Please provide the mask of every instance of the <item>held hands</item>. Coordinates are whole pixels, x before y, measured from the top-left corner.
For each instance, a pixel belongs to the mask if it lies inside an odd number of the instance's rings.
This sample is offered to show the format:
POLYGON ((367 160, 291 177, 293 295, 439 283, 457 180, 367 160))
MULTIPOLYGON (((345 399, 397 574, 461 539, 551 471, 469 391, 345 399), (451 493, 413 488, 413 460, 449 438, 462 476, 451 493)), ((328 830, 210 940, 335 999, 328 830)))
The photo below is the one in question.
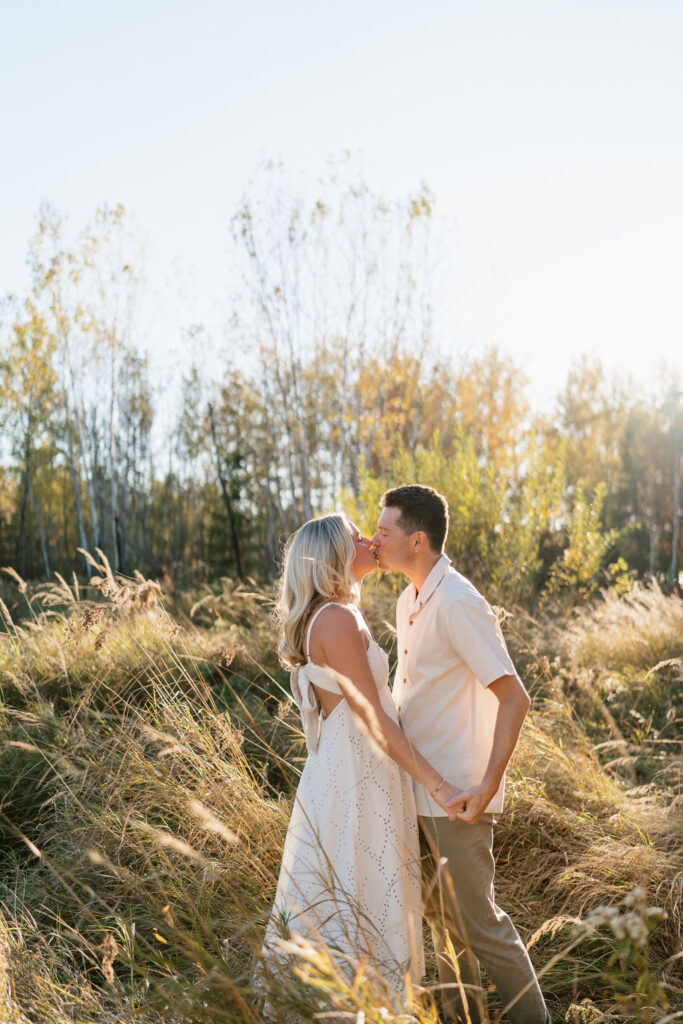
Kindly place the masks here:
POLYGON ((490 786, 483 783, 477 786, 473 786, 466 790, 459 790, 445 803, 438 802, 447 812, 450 820, 459 820, 469 824, 476 824, 498 788, 491 790, 490 786), (454 810, 454 815, 450 812, 454 810))
POLYGON ((446 782, 441 786, 439 790, 433 798, 447 813, 450 820, 455 821, 458 816, 458 812, 465 810, 465 803, 461 799, 463 791, 452 785, 446 782))

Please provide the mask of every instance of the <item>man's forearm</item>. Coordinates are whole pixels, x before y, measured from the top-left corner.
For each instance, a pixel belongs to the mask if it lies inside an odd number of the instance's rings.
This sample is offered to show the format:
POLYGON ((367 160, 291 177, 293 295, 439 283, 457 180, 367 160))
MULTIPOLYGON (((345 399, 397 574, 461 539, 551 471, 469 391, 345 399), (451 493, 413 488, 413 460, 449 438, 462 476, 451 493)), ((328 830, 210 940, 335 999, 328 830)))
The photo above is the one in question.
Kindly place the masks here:
POLYGON ((515 678, 507 676, 490 685, 499 701, 490 757, 482 782, 494 794, 500 785, 502 778, 516 746, 523 723, 531 702, 522 686, 516 681, 513 689, 506 681, 515 678))
POLYGON ((480 783, 461 792, 457 798, 464 804, 464 809, 456 814, 457 819, 469 824, 476 824, 480 819, 491 799, 497 792, 509 761, 515 748, 523 722, 530 705, 530 698, 517 676, 505 675, 489 684, 489 688, 497 698, 498 705, 491 752, 484 776, 480 783))

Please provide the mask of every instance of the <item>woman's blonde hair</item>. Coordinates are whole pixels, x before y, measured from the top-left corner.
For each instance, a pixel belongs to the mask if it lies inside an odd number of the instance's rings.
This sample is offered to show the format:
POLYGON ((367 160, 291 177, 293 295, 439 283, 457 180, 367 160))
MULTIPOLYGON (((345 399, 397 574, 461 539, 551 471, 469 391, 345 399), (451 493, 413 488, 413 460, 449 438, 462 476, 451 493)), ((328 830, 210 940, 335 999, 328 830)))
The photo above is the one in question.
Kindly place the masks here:
POLYGON ((284 550, 283 569, 276 611, 276 616, 281 628, 280 657, 283 663, 290 668, 307 663, 307 658, 304 649, 304 632, 310 617, 320 605, 330 600, 346 602, 358 599, 358 587, 352 573, 355 549, 348 520, 341 514, 328 514, 304 523, 289 539, 284 550))

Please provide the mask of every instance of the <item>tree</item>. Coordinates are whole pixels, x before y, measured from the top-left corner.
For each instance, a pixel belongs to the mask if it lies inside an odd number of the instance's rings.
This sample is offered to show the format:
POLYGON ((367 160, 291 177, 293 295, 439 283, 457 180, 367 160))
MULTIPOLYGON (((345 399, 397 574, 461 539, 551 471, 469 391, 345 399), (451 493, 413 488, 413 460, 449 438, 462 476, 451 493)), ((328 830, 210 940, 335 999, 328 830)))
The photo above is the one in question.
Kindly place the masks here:
POLYGON ((585 487, 592 489, 602 482, 606 483, 605 502, 605 514, 608 520, 619 514, 611 499, 619 490, 621 469, 623 440, 629 413, 635 400, 630 388, 615 377, 608 378, 601 363, 583 355, 570 370, 566 384, 559 396, 554 424, 549 430, 563 439, 566 446, 567 479, 570 488, 583 481, 585 487))
POLYGON ((33 477, 42 444, 49 443, 50 417, 55 405, 57 376, 52 365, 56 343, 45 322, 29 298, 22 307, 15 308, 11 331, 12 335, 11 343, 0 365, 0 387, 5 403, 5 423, 9 427, 11 438, 11 451, 20 468, 21 490, 19 523, 16 550, 16 560, 20 574, 26 574, 26 542, 28 509, 30 505, 38 527, 45 574, 50 579, 51 573, 47 542, 39 507, 34 494, 33 477))
POLYGON ((278 439, 273 474, 278 486, 286 488, 294 522, 302 521, 343 482, 357 487, 359 458, 369 450, 380 418, 385 377, 394 357, 405 347, 418 359, 427 339, 430 323, 423 241, 429 230, 432 200, 425 190, 405 203, 390 203, 375 194, 346 168, 333 166, 314 201, 305 200, 279 165, 268 164, 232 219, 233 237, 241 265, 234 320, 243 347, 254 354, 254 375, 264 403, 268 434, 278 439), (310 368, 337 370, 320 388, 318 377, 305 371, 310 368))
POLYGON ((458 373, 455 384, 456 417, 466 436, 470 437, 481 464, 503 467, 518 467, 529 414, 529 406, 526 392, 528 379, 511 357, 502 355, 495 346, 478 358, 470 359, 458 373))

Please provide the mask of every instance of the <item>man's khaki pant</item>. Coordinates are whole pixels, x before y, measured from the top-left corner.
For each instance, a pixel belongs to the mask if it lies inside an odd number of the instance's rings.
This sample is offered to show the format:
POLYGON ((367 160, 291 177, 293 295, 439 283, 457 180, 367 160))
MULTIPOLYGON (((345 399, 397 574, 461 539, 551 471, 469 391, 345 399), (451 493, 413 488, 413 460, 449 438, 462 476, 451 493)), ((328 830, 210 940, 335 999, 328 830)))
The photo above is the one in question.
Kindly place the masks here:
POLYGON ((479 963, 483 965, 496 987, 505 1008, 509 1005, 507 1016, 511 1024, 550 1024, 550 1018, 529 956, 509 917, 496 905, 494 897, 493 814, 484 814, 478 823, 451 822, 447 817, 419 817, 423 866, 424 911, 431 928, 441 984, 443 1009, 447 1020, 477 1024, 486 1019, 483 1012, 479 963), (447 929, 457 957, 459 979, 445 953, 445 933, 447 929), (441 857, 447 859, 437 872, 436 866, 441 857))

